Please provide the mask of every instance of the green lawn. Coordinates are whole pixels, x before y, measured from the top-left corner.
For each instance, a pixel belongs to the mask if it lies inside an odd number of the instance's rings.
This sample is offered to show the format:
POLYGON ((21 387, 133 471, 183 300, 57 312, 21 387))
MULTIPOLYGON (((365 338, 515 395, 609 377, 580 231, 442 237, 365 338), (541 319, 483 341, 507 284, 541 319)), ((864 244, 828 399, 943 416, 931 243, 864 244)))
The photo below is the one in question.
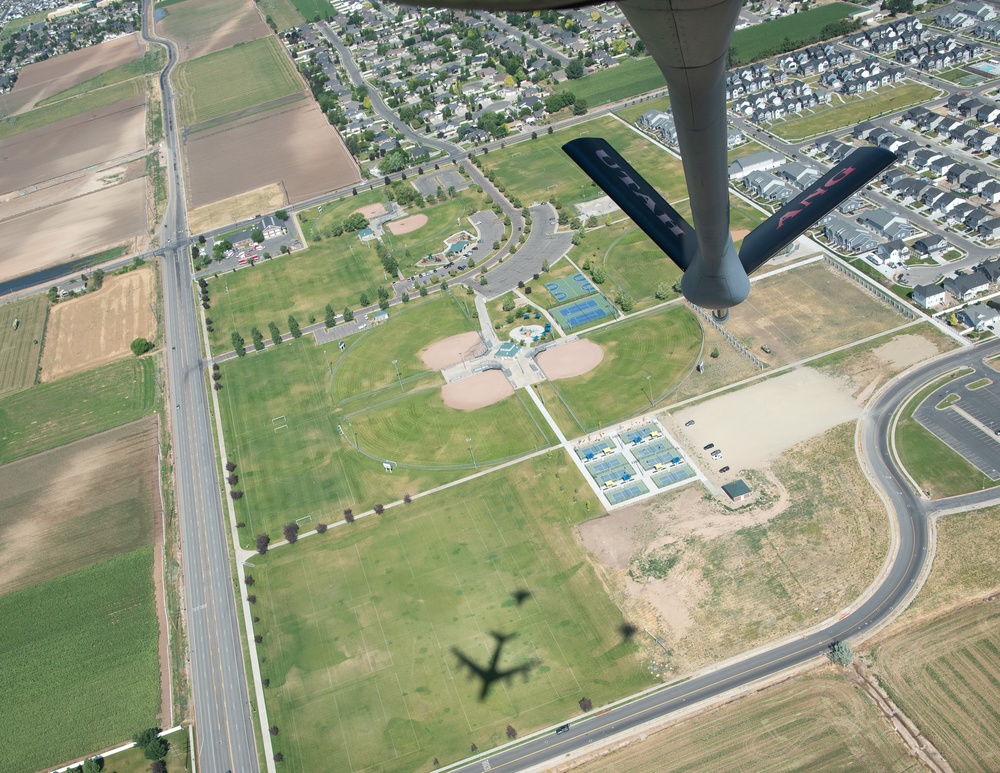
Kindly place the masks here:
POLYGON ((291 0, 292 3, 305 20, 311 22, 319 18, 325 19, 335 14, 331 5, 327 0, 291 0))
POLYGON ((353 338, 343 354, 335 344, 317 348, 308 338, 222 364, 224 389, 219 393, 228 458, 238 464, 239 486, 246 494, 236 503, 238 518, 249 526, 241 532, 243 544, 252 544, 254 535, 265 530, 276 536, 283 525, 298 518, 312 517, 313 523, 338 521, 347 506, 359 514, 379 502, 390 502, 471 473, 474 469, 466 437, 470 439, 479 467, 554 444, 555 440, 530 401, 518 394, 475 412, 446 408, 440 397, 441 376, 422 365, 418 352, 440 338, 473 329, 450 294, 395 309, 389 322, 353 338), (383 459, 397 463, 391 476, 382 469, 383 459), (401 390, 394 367, 398 367, 404 385, 401 390))
POLYGON ((668 95, 647 100, 631 106, 614 109, 614 113, 630 124, 634 124, 642 115, 651 110, 666 112, 670 106, 670 99, 668 95))
POLYGON ((0 464, 29 456, 129 422, 152 413, 155 406, 157 369, 154 357, 147 356, 140 359, 130 358, 79 374, 36 386, 24 391, 0 399, 0 464))
POLYGON ((35 382, 48 310, 48 301, 45 295, 37 294, 32 296, 0 306, 0 397, 28 388, 35 382), (16 319, 18 323, 16 330, 13 323, 16 319))
POLYGON ((589 108, 624 99, 667 86, 663 76, 652 57, 645 57, 638 59, 625 58, 615 67, 598 71, 575 80, 569 80, 554 89, 559 92, 570 92, 579 100, 585 100, 589 108))
POLYGON ((303 84, 282 46, 274 36, 264 38, 236 45, 181 64, 176 70, 175 83, 180 96, 178 102, 181 122, 187 127, 302 91, 303 84))
POLYGON ((141 728, 156 726, 160 703, 160 678, 158 656, 158 628, 153 585, 153 546, 147 546, 0 598, 0 705, 0 768, 7 773, 28 773, 125 740, 141 728))
POLYGON ((36 106, 43 107, 82 94, 98 89, 117 84, 143 75, 161 72, 166 62, 166 50, 159 46, 153 46, 141 57, 108 70, 83 82, 38 102, 36 106))
MULTIPOLYGON (((848 17, 855 12, 862 10, 862 6, 839 2, 834 2, 791 15, 768 21, 761 24, 735 31, 730 48, 730 56, 737 63, 744 64, 772 56, 780 40, 788 39, 799 47, 824 39, 821 33, 822 28, 828 24, 848 17)), ((792 50, 786 46, 785 50, 792 50)))
POLYGON ((621 637, 624 622, 573 536, 573 527, 598 512, 594 497, 560 450, 547 455, 368 519, 254 559, 257 623, 270 720, 281 729, 273 743, 292 770, 391 771, 429 770, 435 757, 442 766, 467 756, 473 742, 482 750, 506 742, 505 729, 509 723, 521 734, 578 716, 580 698, 589 697, 595 706, 650 686, 651 679, 636 655, 637 645, 621 637), (487 665, 496 645, 491 630, 509 636, 498 664, 503 669, 534 662, 529 674, 495 686, 485 701, 478 700, 481 684, 461 668, 455 652, 487 665), (511 596, 520 590, 528 594, 521 604, 511 596))
POLYGON ((688 309, 680 306, 674 306, 646 315, 633 318, 584 336, 603 347, 605 352, 604 359, 595 369, 584 375, 569 379, 550 382, 549 389, 557 392, 562 403, 570 411, 571 421, 561 420, 547 400, 547 405, 564 432, 571 436, 591 431, 614 421, 650 408, 650 386, 655 404, 669 394, 692 368, 701 351, 702 333, 698 321, 688 309))
POLYGON ((261 0, 259 7, 265 15, 273 20, 278 30, 282 31, 302 24, 305 20, 291 0, 261 0))
POLYGON ((904 83, 900 85, 887 87, 878 92, 854 98, 842 104, 835 102, 828 106, 818 107, 812 112, 807 112, 773 123, 768 129, 778 136, 789 141, 798 141, 831 132, 877 116, 898 111, 913 105, 926 102, 941 94, 939 90, 918 83, 904 83))
POLYGON ((36 108, 10 118, 6 121, 0 122, 0 139, 5 139, 23 132, 35 129, 89 111, 108 106, 145 92, 145 83, 143 79, 134 78, 73 97, 45 107, 36 108))
POLYGON ((651 143, 645 136, 608 116, 572 126, 550 135, 539 135, 537 140, 519 143, 478 158, 484 171, 493 170, 509 191, 525 202, 557 200, 566 207, 604 195, 563 151, 560 146, 578 136, 604 137, 634 168, 642 169, 645 177, 671 203, 687 196, 680 160, 651 143))

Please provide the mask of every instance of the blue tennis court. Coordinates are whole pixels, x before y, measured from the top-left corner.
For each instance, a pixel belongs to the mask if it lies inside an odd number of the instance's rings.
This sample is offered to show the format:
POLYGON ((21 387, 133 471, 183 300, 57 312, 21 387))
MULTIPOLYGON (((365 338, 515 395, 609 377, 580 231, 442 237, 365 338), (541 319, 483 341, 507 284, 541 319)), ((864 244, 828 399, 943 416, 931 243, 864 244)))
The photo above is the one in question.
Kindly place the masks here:
POLYGON ((555 308, 550 311, 559 321, 561 326, 567 330, 583 326, 601 319, 615 317, 614 307, 601 295, 596 295, 555 308))
POLYGON ((512 342, 506 342, 501 345, 497 351, 496 356, 509 358, 515 356, 520 348, 518 345, 512 342))
POLYGON ((606 493, 607 500, 613 504, 617 504, 644 494, 648 493, 648 489, 644 483, 639 481, 606 493))
POLYGON ((651 477, 652 482, 659 488, 664 488, 678 482, 688 479, 696 477, 694 472, 685 464, 668 471, 654 474, 651 477))
POLYGON ((676 466, 682 462, 683 458, 679 451, 663 441, 659 441, 640 447, 632 448, 633 454, 644 470, 657 470, 676 466))
POLYGON ((621 455, 615 454, 600 460, 587 463, 586 468, 597 483, 603 488, 607 488, 621 482, 627 482, 635 476, 635 471, 621 455))
POLYGON ((643 443, 657 438, 662 437, 662 432, 656 424, 649 424, 641 427, 623 432, 618 435, 624 445, 643 443))
POLYGON ((579 458, 583 460, 589 460, 597 458, 614 451, 614 446, 609 440, 603 440, 598 442, 589 444, 576 449, 579 458))
POLYGON ((576 273, 570 277, 558 279, 545 283, 545 287, 557 302, 562 302, 593 293, 597 290, 592 283, 581 273, 576 273))

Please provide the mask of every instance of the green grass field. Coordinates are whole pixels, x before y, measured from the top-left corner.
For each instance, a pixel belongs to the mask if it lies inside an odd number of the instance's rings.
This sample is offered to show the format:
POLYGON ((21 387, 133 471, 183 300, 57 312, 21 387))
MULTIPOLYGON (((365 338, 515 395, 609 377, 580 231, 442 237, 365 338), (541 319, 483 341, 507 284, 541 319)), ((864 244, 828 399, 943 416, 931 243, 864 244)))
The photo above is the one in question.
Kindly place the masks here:
POLYGON ((124 82, 140 76, 161 72, 166 62, 166 51, 161 47, 155 46, 150 48, 144 56, 110 69, 81 83, 38 102, 37 106, 42 107, 98 89, 124 82))
POLYGON ((574 526, 598 512, 596 500, 560 450, 546 455, 391 511, 379 518, 348 525, 253 561, 264 676, 271 681, 267 694, 269 719, 281 729, 274 746, 293 770, 390 771, 427 770, 435 756, 442 765, 467 756, 472 742, 485 749, 504 742, 508 722, 521 734, 577 716, 579 700, 586 695, 596 706, 648 686, 651 680, 636 656, 636 644, 621 638, 622 615, 609 599, 572 532, 574 526), (478 699, 481 684, 461 669, 452 649, 486 665, 495 646, 490 630, 513 636, 503 648, 500 668, 538 661, 528 675, 495 687, 485 702, 478 699), (531 595, 519 605, 511 596, 523 590, 531 595))
POLYGON ((136 95, 144 93, 146 89, 144 80, 139 78, 132 79, 94 90, 45 107, 40 107, 12 117, 8 120, 0 123, 0 139, 5 139, 23 132, 39 128, 82 113, 111 105, 136 95))
POLYGON ((605 358, 595 369, 582 376, 547 383, 548 391, 554 390, 569 413, 570 419, 547 399, 546 403, 560 427, 569 436, 575 436, 644 410, 650 410, 650 386, 655 404, 668 395, 693 367, 701 349, 702 335, 698 321, 690 311, 679 305, 634 318, 584 336, 605 348, 605 358))
POLYGON ((333 8, 327 0, 291 0, 292 3, 305 20, 311 22, 320 18, 325 19, 334 14, 333 8))
POLYGON ((636 168, 643 169, 646 179, 673 204, 687 195, 680 160, 651 143, 645 136, 612 118, 604 117, 566 128, 551 135, 539 135, 537 140, 519 143, 478 158, 484 171, 493 170, 509 191, 524 201, 558 201, 566 207, 604 195, 569 158, 561 148, 564 143, 581 136, 603 137, 636 168))
POLYGON ((23 16, 14 19, 6 24, 0 32, 0 40, 5 40, 21 29, 39 21, 44 21, 52 10, 48 9, 45 9, 23 16))
POLYGON ((188 127, 304 90, 303 84, 282 46, 274 36, 264 38, 236 45, 181 64, 177 69, 175 81, 180 97, 178 101, 181 122, 188 127))
POLYGON ((668 95, 647 100, 634 105, 615 109, 614 113, 628 123, 633 124, 645 113, 650 110, 655 110, 665 112, 670 108, 670 100, 668 95))
MULTIPOLYGON (((189 762, 192 755, 189 746, 188 728, 185 727, 178 731, 164 736, 170 746, 165 760, 169 773, 188 773, 191 769, 189 762)), ((104 758, 104 770, 113 773, 149 773, 150 767, 150 761, 146 759, 143 751, 136 746, 130 749, 104 758)))
POLYGON ((236 504, 238 518, 249 526, 240 532, 243 544, 252 544, 255 534, 266 531, 277 535, 284 523, 309 516, 313 523, 338 521, 347 506, 359 514, 379 502, 390 502, 474 472, 466 437, 470 438, 479 467, 550 445, 556 441, 532 405, 518 394, 486 408, 467 412, 446 408, 440 397, 441 376, 421 365, 419 350, 440 339, 473 328, 451 295, 411 303, 387 323, 353 338, 343 354, 334 343, 321 348, 305 339, 222 365, 224 388, 220 395, 228 458, 238 464, 239 486, 246 493, 236 504), (383 459, 397 464, 391 476, 383 471, 383 459), (405 391, 400 389, 392 359, 396 359, 405 391))
POLYGON ((791 15, 779 18, 734 32, 730 49, 731 57, 740 64, 744 64, 768 57, 778 43, 787 38, 800 46, 814 40, 819 40, 822 28, 830 23, 839 21, 862 9, 861 6, 840 2, 834 2, 791 15))
POLYGON ((0 397, 28 388, 35 382, 48 310, 48 301, 45 295, 38 294, 0 306, 0 397), (14 320, 18 320, 18 327, 14 329, 14 320))
POLYGON ((617 67, 598 71, 575 80, 566 81, 554 90, 560 92, 570 92, 579 100, 585 100, 589 108, 593 108, 610 102, 623 100, 646 92, 665 87, 666 83, 654 60, 650 56, 638 59, 625 58, 617 67))
POLYGON ((270 17, 279 31, 285 30, 302 24, 305 20, 291 0, 261 0, 259 6, 266 17, 270 17))
POLYGON ((160 704, 160 679, 157 644, 158 632, 153 583, 153 546, 148 546, 11 594, 0 596, 0 653, 0 736, 0 768, 7 773, 28 773, 124 740, 140 729, 156 725, 160 704))
POLYGON ((0 465, 133 421, 154 411, 156 392, 156 361, 152 356, 139 359, 131 358, 52 382, 37 385, 27 390, 0 399, 0 465))
POLYGON ((797 141, 821 135, 885 114, 898 111, 910 106, 926 102, 941 94, 939 90, 917 83, 903 84, 884 88, 881 92, 850 99, 847 103, 827 106, 773 123, 768 129, 778 136, 789 141, 797 141))

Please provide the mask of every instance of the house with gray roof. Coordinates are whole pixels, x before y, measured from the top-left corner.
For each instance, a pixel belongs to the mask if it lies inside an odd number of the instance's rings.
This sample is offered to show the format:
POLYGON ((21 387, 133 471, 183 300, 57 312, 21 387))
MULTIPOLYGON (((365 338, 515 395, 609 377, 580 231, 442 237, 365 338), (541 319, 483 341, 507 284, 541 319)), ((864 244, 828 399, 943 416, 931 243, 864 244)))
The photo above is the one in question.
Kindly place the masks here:
POLYGON ((879 209, 865 213, 859 219, 860 223, 889 239, 906 239, 913 235, 915 229, 905 217, 885 209, 879 209))
POLYGON ((854 224, 835 216, 828 215, 824 220, 824 237, 844 251, 855 253, 871 251, 877 248, 878 243, 868 232, 854 224))
POLYGON ((962 274, 946 278, 943 285, 944 289, 960 301, 967 301, 979 294, 986 292, 989 288, 989 281, 983 274, 976 272, 968 274, 962 274))
POLYGON ((933 285, 918 285, 913 288, 912 299, 916 304, 926 309, 944 305, 947 298, 946 292, 941 286, 932 284, 933 285))
POLYGON ((989 329, 992 330, 1000 317, 1000 312, 985 304, 977 304, 968 307, 958 312, 957 316, 964 324, 978 331, 989 329))
POLYGON ((750 172, 759 171, 767 171, 782 165, 785 161, 785 157, 779 153, 768 151, 758 151, 747 156, 735 159, 729 166, 729 180, 743 180, 750 172))

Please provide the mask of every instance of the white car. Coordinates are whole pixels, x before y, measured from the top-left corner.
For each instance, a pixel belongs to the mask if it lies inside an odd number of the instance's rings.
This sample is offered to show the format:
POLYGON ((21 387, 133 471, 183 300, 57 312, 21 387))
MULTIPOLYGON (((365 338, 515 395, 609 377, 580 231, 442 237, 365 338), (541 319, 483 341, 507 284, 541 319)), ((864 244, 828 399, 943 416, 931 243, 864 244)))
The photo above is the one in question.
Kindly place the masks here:
POLYGON ((717 449, 713 451, 712 450, 711 456, 713 459, 718 460, 718 459, 722 458, 722 451, 718 449, 717 449))
POLYGON ((360 323, 358 326, 358 330, 362 330, 367 329, 368 325, 365 323, 360 323))

